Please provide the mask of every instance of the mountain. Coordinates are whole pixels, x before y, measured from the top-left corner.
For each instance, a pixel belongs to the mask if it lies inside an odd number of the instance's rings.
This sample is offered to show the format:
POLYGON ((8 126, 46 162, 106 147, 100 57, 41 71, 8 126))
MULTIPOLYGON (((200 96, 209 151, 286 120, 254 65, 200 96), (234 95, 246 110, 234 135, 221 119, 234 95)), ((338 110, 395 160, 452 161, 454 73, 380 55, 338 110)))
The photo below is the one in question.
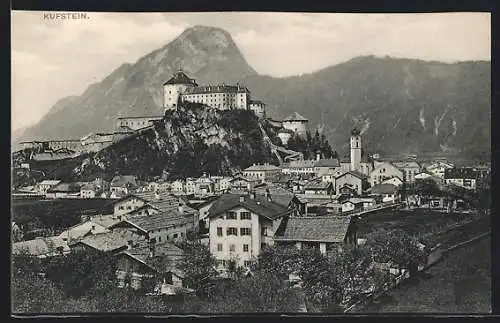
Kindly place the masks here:
POLYGON ((62 99, 56 104, 38 124, 27 129, 16 141, 40 139, 77 139, 91 132, 104 131, 112 131, 116 123, 116 118, 122 116, 153 115, 163 114, 162 103, 163 99, 162 84, 166 81, 181 67, 188 74, 201 83, 216 82, 235 82, 245 77, 256 73, 247 63, 229 33, 221 29, 201 26, 196 26, 186 30, 177 38, 165 46, 141 58, 134 64, 124 64, 115 70, 101 82, 90 85, 81 96, 62 99))
POLYGON ((253 95, 263 98, 268 105, 268 113, 280 119, 296 111, 308 118, 313 126, 320 125, 333 148, 347 153, 349 141, 348 137, 353 126, 357 126, 362 130, 364 146, 370 151, 385 154, 433 152, 462 154, 474 159, 488 158, 491 144, 490 128, 491 108, 491 63, 482 61, 476 62, 462 62, 451 64, 405 59, 381 58, 369 56, 356 58, 344 63, 302 76, 283 78, 276 78, 253 75, 246 78, 244 82, 252 91, 253 95))
POLYGON ((365 150, 384 154, 434 152, 454 154, 480 159, 489 158, 491 142, 490 123, 491 63, 482 61, 449 64, 406 59, 361 57, 305 75, 281 78, 257 74, 248 64, 228 32, 217 28, 196 26, 186 30, 177 38, 165 46, 143 57, 133 64, 124 64, 99 83, 90 85, 81 96, 61 101, 36 125, 27 129, 17 140, 68 138, 79 138, 91 132, 112 130, 118 116, 158 114, 162 112, 162 84, 180 67, 200 84, 224 82, 229 83, 240 81, 252 91, 252 97, 266 102, 270 117, 280 118, 295 111, 308 118, 312 129, 319 125, 335 150, 345 154, 348 150, 348 136, 352 127, 357 126, 362 129, 365 150))

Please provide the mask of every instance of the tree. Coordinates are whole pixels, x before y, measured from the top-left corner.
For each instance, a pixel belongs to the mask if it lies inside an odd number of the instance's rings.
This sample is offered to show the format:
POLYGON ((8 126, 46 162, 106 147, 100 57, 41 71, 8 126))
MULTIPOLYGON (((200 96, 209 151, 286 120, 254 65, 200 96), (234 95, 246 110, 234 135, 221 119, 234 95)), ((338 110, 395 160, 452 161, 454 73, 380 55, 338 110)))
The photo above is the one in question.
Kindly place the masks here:
POLYGON ((184 271, 184 282, 188 288, 192 288, 201 296, 205 296, 209 295, 212 285, 213 279, 217 277, 217 273, 215 269, 216 262, 214 257, 212 256, 208 247, 197 241, 184 241, 179 245, 184 251, 184 255, 179 267, 184 271))
POLYGON ((420 260, 425 255, 418 247, 418 241, 415 237, 410 235, 403 230, 399 229, 394 230, 388 231, 383 230, 377 232, 368 238, 367 245, 371 250, 375 261, 383 263, 393 263, 401 269, 406 268, 420 260))
POLYGON ((65 292, 69 296, 79 297, 90 290, 99 294, 102 290, 106 290, 116 287, 115 272, 116 267, 115 259, 112 255, 102 252, 91 252, 73 253, 63 257, 55 257, 48 260, 44 267, 46 273, 46 277, 53 282, 65 292))
POLYGON ((343 302, 351 302, 373 287, 371 279, 373 266, 370 250, 362 247, 346 247, 339 251, 334 252, 331 258, 332 265, 338 278, 338 282, 343 292, 342 297, 343 302))

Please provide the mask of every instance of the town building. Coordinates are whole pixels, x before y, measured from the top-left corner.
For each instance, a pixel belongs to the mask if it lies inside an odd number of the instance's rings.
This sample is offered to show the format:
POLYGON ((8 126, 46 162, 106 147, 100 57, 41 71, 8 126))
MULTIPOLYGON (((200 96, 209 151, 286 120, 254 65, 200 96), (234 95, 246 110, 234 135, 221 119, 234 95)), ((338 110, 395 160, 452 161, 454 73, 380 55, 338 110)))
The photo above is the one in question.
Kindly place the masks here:
POLYGON ((139 186, 137 182, 136 176, 132 175, 118 175, 114 177, 113 178, 110 185, 110 191, 113 192, 118 192, 122 193, 126 195, 130 193, 134 190, 139 186))
POLYGON ((293 131, 296 134, 300 136, 305 137, 307 133, 308 127, 308 119, 302 116, 296 112, 294 112, 294 113, 290 115, 282 120, 282 127, 285 129, 293 131))
POLYGON ((231 191, 236 190, 240 191, 253 189, 253 188, 261 181, 254 178, 256 177, 252 176, 246 176, 248 177, 240 176, 239 175, 234 177, 230 180, 230 189, 231 191))
POLYGON ((209 244, 211 252, 217 260, 217 270, 222 274, 237 266, 244 267, 249 267, 251 263, 261 252, 265 246, 273 244, 273 236, 283 217, 293 212, 286 207, 274 202, 271 195, 263 196, 252 193, 248 195, 225 194, 215 201, 209 211, 209 244))
POLYGON ((445 172, 446 169, 450 169, 454 168, 454 165, 448 162, 441 161, 437 161, 431 164, 426 167, 425 166, 426 171, 433 175, 437 176, 441 178, 444 178, 445 172))
MULTIPOLYGON (((382 182, 382 184, 389 184, 393 185, 397 187, 402 185, 403 184, 403 180, 398 177, 394 177, 389 179, 388 179, 382 182)), ((414 177, 415 180, 419 179, 418 176, 418 174, 417 173, 414 177)))
POLYGON ((399 169, 403 171, 403 177, 402 179, 408 183, 413 183, 415 180, 415 175, 419 173, 421 173, 420 172, 422 168, 416 161, 396 161, 391 163, 399 169))
POLYGON ((277 176, 281 172, 281 168, 274 165, 267 163, 261 164, 254 164, 243 171, 243 176, 249 179, 259 181, 264 181, 267 179, 277 176))
POLYGON ((117 128, 126 127, 130 128, 131 130, 136 131, 147 127, 153 125, 153 122, 157 120, 162 120, 164 116, 136 116, 122 117, 118 118, 117 124, 117 128))
POLYGON ((59 180, 44 180, 37 184, 36 185, 37 189, 39 193, 44 194, 51 188, 54 187, 60 183, 62 182, 59 180))
POLYGON ((152 278, 160 274, 160 281, 155 281, 154 285, 163 283, 175 287, 182 287, 184 275, 182 270, 179 265, 183 255, 183 250, 171 243, 165 242, 151 245, 142 243, 132 248, 124 250, 116 255, 117 263, 117 269, 116 274, 118 282, 118 287, 129 287, 136 290, 146 287, 142 285, 144 278, 152 278))
POLYGON ((404 172, 389 162, 381 162, 376 165, 374 170, 370 173, 370 184, 373 186, 382 183, 387 180, 396 177, 400 179, 404 179, 404 172))
POLYGON ((342 188, 348 187, 353 190, 358 196, 362 195, 364 190, 367 186, 367 181, 368 177, 366 175, 356 171, 350 171, 342 174, 338 176, 335 180, 335 191, 338 195, 340 191, 341 193, 342 188))
POLYGON ((256 100, 250 100, 249 103, 249 109, 254 112, 256 116, 262 119, 266 117, 265 105, 262 101, 256 100))
POLYGON ((56 236, 51 237, 42 237, 26 241, 16 242, 12 244, 12 255, 28 255, 34 257, 41 258, 45 258, 57 256, 65 255, 70 253, 70 249, 67 242, 56 236))
POLYGON ((307 196, 309 194, 312 195, 330 195, 334 194, 334 188, 332 183, 330 182, 319 181, 315 181, 307 184, 304 188, 304 192, 307 196))
POLYGON ((399 202, 400 198, 400 195, 398 191, 398 187, 394 185, 390 184, 377 184, 372 187, 368 189, 368 191, 371 195, 380 196, 382 202, 393 202, 391 203, 399 202))
POLYGON ((83 151, 90 152, 97 152, 109 146, 113 143, 113 133, 90 133, 80 139, 81 146, 83 151))
POLYGON ((102 189, 97 186, 96 184, 92 183, 87 183, 83 185, 82 185, 80 189, 80 198, 87 199, 95 198, 99 197, 102 192, 102 189))
POLYGON ((342 212, 360 211, 375 206, 376 202, 374 198, 351 198, 341 202, 342 208, 342 212))
POLYGON ((80 196, 80 190, 81 188, 79 184, 75 183, 66 183, 62 182, 47 190, 45 194, 46 198, 54 199, 67 198, 79 198, 80 196))
POLYGON ((462 187, 468 189, 476 189, 477 186, 478 172, 471 168, 452 168, 445 170, 444 178, 445 184, 450 185, 454 185, 462 187))
POLYGON ((319 216, 315 217, 288 217, 283 220, 274 237, 274 240, 277 245, 283 245, 296 246, 298 249, 309 248, 319 249, 322 254, 327 254, 332 251, 341 250, 347 245, 351 245, 356 246, 357 240, 357 228, 355 223, 349 216, 319 216))
POLYGON ((282 165, 282 170, 281 170, 283 174, 289 174, 296 175, 307 174, 314 175, 315 173, 316 160, 294 160, 296 161, 291 161, 288 163, 282 165))
POLYGON ((125 219, 109 227, 110 230, 114 230, 117 228, 126 228, 130 230, 135 230, 135 232, 143 236, 152 243, 159 243, 167 241, 178 241, 186 239, 188 231, 194 227, 193 221, 191 217, 187 217, 181 214, 173 214, 168 212, 142 216, 132 217, 125 219))

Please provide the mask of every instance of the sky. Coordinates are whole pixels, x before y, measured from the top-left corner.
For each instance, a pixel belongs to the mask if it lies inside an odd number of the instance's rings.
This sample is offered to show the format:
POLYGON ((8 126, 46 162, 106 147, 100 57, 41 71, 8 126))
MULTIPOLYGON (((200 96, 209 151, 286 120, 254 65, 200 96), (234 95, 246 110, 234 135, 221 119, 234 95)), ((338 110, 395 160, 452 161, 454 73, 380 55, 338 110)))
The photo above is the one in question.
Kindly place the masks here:
POLYGON ((491 17, 489 13, 374 14, 298 13, 260 13, 256 12, 194 13, 86 13, 86 19, 47 19, 43 12, 12 11, 11 17, 12 71, 12 131, 34 124, 40 120, 59 99, 71 95, 79 95, 92 83, 99 82, 124 62, 134 63, 141 57, 175 39, 184 29, 196 25, 220 27, 228 31, 248 62, 258 73, 279 77, 307 73, 363 55, 386 56, 450 62, 469 60, 491 60, 491 17))

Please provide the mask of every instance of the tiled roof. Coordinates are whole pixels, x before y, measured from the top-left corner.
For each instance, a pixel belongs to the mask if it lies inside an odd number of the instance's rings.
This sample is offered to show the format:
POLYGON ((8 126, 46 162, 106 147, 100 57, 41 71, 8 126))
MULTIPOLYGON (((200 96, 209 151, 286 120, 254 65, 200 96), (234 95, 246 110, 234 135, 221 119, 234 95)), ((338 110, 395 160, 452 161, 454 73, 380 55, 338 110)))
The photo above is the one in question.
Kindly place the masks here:
POLYGON ((244 171, 273 171, 280 170, 280 168, 274 165, 269 164, 265 164, 263 165, 253 165, 245 169, 244 171))
MULTIPOLYGON (((179 203, 179 198, 169 193, 165 192, 160 192, 157 194, 155 192, 148 191, 144 192, 131 194, 145 201, 150 205, 157 209, 161 212, 172 214, 179 214, 179 209, 178 211, 179 203), (157 195, 158 195, 159 199, 156 199, 157 195)), ((183 201, 183 214, 193 213, 197 211, 196 210, 187 206, 183 201)))
POLYGON ((127 222, 140 229, 146 232, 150 232, 154 230, 166 228, 173 226, 184 225, 194 220, 181 215, 175 214, 175 215, 164 213, 160 213, 156 214, 131 218, 123 222, 127 222))
POLYGON ((340 165, 340 163, 338 159, 334 158, 331 158, 327 159, 320 159, 320 160, 316 162, 315 167, 339 167, 340 165))
POLYGON ((147 243, 143 243, 138 246, 122 252, 122 254, 125 254, 149 266, 153 269, 159 272, 165 272, 172 271, 179 275, 183 278, 182 270, 177 268, 178 261, 183 255, 183 250, 177 247, 173 244, 169 242, 164 242, 162 243, 157 243, 154 245, 155 253, 155 257, 167 257, 167 261, 165 262, 166 268, 158 268, 156 264, 151 261, 150 252, 150 248, 147 243))
POLYGON ((478 172, 471 168, 452 168, 450 169, 445 169, 444 179, 476 179, 478 176, 478 172))
POLYGON ((393 161, 392 164, 397 167, 400 168, 418 168, 420 169, 421 167, 417 162, 413 161, 393 161))
POLYGON ((68 249, 67 243, 61 238, 57 237, 49 237, 45 238, 38 238, 21 242, 17 242, 12 244, 12 254, 20 254, 26 252, 31 255, 35 256, 39 256, 48 254, 55 251, 58 247, 62 247, 64 251, 68 249))
POLYGON ((109 232, 86 236, 78 242, 91 247, 97 250, 105 252, 114 251, 122 248, 127 247, 129 240, 138 241, 139 237, 131 231, 127 230, 118 230, 109 232))
POLYGON ((287 165, 288 167, 289 168, 313 168, 316 164, 316 160, 297 160, 295 161, 289 161, 291 162, 287 165))
POLYGON ((283 206, 288 207, 289 204, 293 199, 295 195, 290 191, 284 188, 277 186, 273 185, 267 186, 257 187, 255 189, 256 194, 263 196, 265 196, 266 190, 269 189, 269 192, 273 201, 274 202, 283 206))
POLYGON ((49 189, 47 192, 52 192, 75 193, 80 192, 80 185, 79 185, 75 183, 59 183, 59 184, 49 189))
POLYGON ((320 181, 322 182, 311 182, 305 185, 304 189, 307 190, 323 189, 327 189, 328 187, 332 186, 332 183, 330 182, 324 182, 320 181))
MULTIPOLYGON (((210 217, 216 216, 222 213, 237 207, 243 207, 259 215, 272 220, 276 219, 284 215, 288 212, 288 208, 274 201, 268 201, 265 196, 257 195, 256 194, 255 199, 251 199, 250 196, 244 196, 244 201, 240 202, 240 195, 228 193, 229 194, 224 194, 217 200, 214 203, 208 211, 210 217)), ((271 198, 272 200, 272 193, 271 198)))
POLYGON ((346 203, 347 202, 354 203, 352 204, 357 204, 366 202, 370 203, 376 201, 372 198, 350 198, 350 199, 343 201, 342 204, 346 203))
POLYGON ((375 185, 369 189, 370 192, 374 194, 391 194, 397 191, 397 187, 394 185, 390 184, 386 184, 382 183, 383 184, 379 184, 375 185))
POLYGON ((196 94, 219 93, 250 93, 250 92, 247 87, 236 85, 227 85, 221 84, 223 85, 207 85, 199 86, 187 89, 184 94, 188 95, 192 94, 196 94))
POLYGON ((320 216, 316 217, 295 217, 285 218, 280 227, 277 231, 274 240, 280 241, 302 241, 321 242, 340 243, 344 241, 351 222, 351 218, 347 216, 320 216))
POLYGON ((197 85, 194 79, 189 78, 182 70, 179 70, 167 81, 162 85, 171 84, 191 84, 196 86, 197 85))
POLYGON ((346 175, 346 174, 350 174, 361 179, 367 179, 368 177, 368 176, 360 172, 356 171, 348 171, 350 172, 346 172, 338 176, 337 179, 346 175))
POLYGON ((283 121, 308 121, 308 119, 302 116, 296 112, 294 112, 294 113, 283 119, 283 121))

